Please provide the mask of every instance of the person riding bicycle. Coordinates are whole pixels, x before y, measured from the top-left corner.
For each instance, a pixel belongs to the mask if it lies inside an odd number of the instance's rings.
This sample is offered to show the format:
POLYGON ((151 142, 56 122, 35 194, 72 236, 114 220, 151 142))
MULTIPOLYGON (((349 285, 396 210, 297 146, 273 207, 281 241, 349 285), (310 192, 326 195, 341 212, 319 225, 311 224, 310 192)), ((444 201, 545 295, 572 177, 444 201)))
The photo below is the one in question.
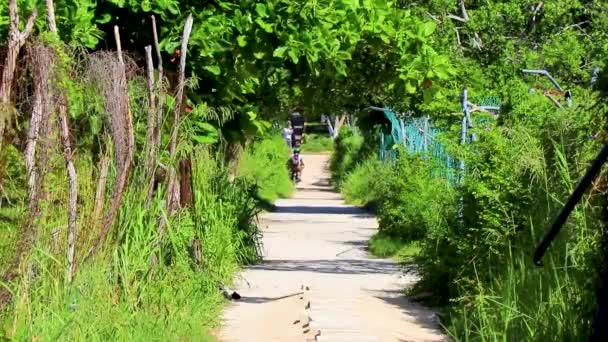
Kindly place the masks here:
POLYGON ((300 181, 301 173, 304 168, 304 163, 302 158, 300 154, 300 149, 299 147, 295 147, 291 156, 288 162, 288 167, 293 177, 294 173, 296 177, 296 181, 300 181))

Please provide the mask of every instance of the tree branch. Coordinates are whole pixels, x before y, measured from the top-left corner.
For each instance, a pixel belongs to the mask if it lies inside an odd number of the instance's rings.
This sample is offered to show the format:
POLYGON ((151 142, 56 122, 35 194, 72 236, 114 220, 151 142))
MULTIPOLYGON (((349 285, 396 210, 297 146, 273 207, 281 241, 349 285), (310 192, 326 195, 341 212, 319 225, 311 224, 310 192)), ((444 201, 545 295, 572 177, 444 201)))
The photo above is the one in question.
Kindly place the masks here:
POLYGON ((57 32, 56 22, 55 17, 55 12, 54 7, 53 0, 46 0, 47 18, 47 22, 49 31, 53 32, 57 32))
POLYGON ((466 9, 464 0, 460 0, 459 3, 461 11, 462 17, 465 21, 468 21, 469 19, 469 17, 466 9))
POLYGON ((467 20, 463 18, 452 14, 448 14, 447 17, 461 22, 466 22, 467 20))

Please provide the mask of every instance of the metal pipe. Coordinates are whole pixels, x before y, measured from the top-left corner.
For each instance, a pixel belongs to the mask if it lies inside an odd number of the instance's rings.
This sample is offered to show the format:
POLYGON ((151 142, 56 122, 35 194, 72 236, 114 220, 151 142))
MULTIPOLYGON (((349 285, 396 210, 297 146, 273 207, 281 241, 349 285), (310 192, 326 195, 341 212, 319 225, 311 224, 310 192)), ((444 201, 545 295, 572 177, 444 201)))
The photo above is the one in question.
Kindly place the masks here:
POLYGON ((498 111, 500 110, 500 106, 479 106, 479 108, 486 110, 494 110, 498 111))
POLYGON ((524 73, 536 74, 546 76, 554 85, 558 90, 563 91, 563 90, 556 80, 552 77, 548 71, 544 70, 526 69, 525 69, 520 70, 524 73))
POLYGON ((423 133, 424 134, 423 139, 423 149, 425 152, 428 151, 428 146, 429 126, 429 116, 425 116, 424 118, 423 133))

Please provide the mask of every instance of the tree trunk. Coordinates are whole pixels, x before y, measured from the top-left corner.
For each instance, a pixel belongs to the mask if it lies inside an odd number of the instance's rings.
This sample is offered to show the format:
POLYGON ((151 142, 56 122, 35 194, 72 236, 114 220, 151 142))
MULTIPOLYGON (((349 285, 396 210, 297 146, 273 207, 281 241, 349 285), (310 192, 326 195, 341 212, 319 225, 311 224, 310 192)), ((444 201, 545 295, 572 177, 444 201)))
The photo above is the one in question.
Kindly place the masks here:
MULTIPOLYGON (((68 283, 72 283, 74 268, 75 247, 77 230, 77 175, 73 160, 73 153, 71 145, 67 112, 68 112, 67 103, 67 96, 64 91, 60 89, 60 97, 58 105, 58 120, 64 159, 66 166, 67 174, 69 182, 68 228, 68 242, 67 259, 68 263, 67 276, 68 283)), ((47 21, 50 32, 57 34, 57 29, 55 21, 55 14, 53 0, 46 0, 47 14, 47 21)))
POLYGON ((188 157, 180 162, 180 203, 182 208, 185 208, 191 206, 193 199, 192 174, 192 158, 188 157))
MULTIPOLYGON (((28 183, 28 194, 30 215, 35 215, 32 209, 35 209, 37 200, 37 182, 36 157, 36 147, 38 140, 40 127, 44 113, 43 102, 43 91, 42 87, 46 87, 48 83, 42 83, 35 81, 35 85, 33 106, 27 141, 25 149, 24 158, 28 183)), ((36 74, 39 71, 35 71, 36 74)))
POLYGON ((12 86, 14 80, 17 58, 21 48, 31 33, 32 32, 37 15, 37 11, 34 9, 27 21, 24 31, 19 31, 19 11, 17 3, 17 0, 9 0, 9 37, 7 54, 5 60, 0 87, 0 100, 2 104, 6 104, 10 102, 12 86))
POLYGON ((63 97, 58 106, 60 131, 63 150, 63 154, 66 165, 67 173, 69 181, 69 196, 68 219, 68 244, 67 259, 68 263, 67 276, 68 283, 71 283, 73 278, 74 264, 75 246, 77 230, 77 176, 75 167, 73 161, 72 149, 70 139, 69 128, 67 114, 67 105, 62 101, 66 97, 63 97))
MULTIPOLYGON (((0 111, 9 112, 13 110, 10 107, 12 87, 14 81, 17 59, 20 51, 33 29, 37 13, 35 9, 27 20, 24 31, 19 31, 19 12, 17 0, 9 0, 9 32, 8 47, 0 81, 0 111)), ((34 237, 30 228, 21 239, 15 255, 7 272, 4 276, 4 281, 8 283, 13 281, 18 276, 23 258, 33 244, 34 237)), ((10 292, 6 288, 0 289, 0 312, 10 303, 12 296, 10 292)), ((2 150, 5 127, 4 121, 0 120, 0 150, 2 150)))
MULTIPOLYGON (((12 86, 14 81, 17 59, 20 51, 33 29, 38 12, 34 9, 27 21, 24 31, 19 31, 19 12, 17 0, 9 0, 9 35, 7 47, 7 52, 3 66, 0 82, 0 111, 11 112, 10 106, 12 91, 12 86)), ((0 120, 0 148, 3 144, 3 140, 5 128, 4 120, 0 120)))

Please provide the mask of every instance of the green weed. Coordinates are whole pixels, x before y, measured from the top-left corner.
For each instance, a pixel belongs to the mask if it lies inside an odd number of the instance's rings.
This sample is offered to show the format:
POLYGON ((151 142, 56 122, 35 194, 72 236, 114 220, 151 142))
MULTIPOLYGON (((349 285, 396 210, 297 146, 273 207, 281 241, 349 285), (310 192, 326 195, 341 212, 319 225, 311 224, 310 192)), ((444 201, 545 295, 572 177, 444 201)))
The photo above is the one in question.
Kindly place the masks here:
POLYGON ((414 262, 421 252, 421 246, 419 242, 413 241, 404 241, 400 239, 379 233, 377 233, 369 241, 370 252, 375 256, 386 258, 387 257, 395 258, 398 262, 409 263, 414 262))
POLYGON ((312 153, 327 152, 331 152, 333 149, 333 139, 326 134, 306 133, 303 138, 302 151, 312 153))

